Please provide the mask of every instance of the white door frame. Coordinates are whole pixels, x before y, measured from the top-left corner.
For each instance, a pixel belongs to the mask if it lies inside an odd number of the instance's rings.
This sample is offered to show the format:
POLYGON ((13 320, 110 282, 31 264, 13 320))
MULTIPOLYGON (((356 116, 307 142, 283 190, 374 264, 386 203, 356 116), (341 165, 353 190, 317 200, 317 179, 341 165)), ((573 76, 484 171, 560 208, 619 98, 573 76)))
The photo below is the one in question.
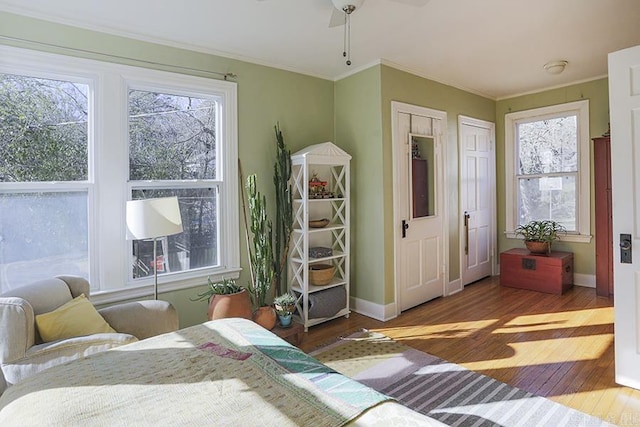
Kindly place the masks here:
MULTIPOLYGON (((496 254, 497 242, 497 205, 496 182, 496 170, 495 123, 474 118, 462 115, 458 115, 458 141, 459 165, 460 169, 458 177, 461 177, 464 157, 464 153, 462 135, 462 125, 468 125, 488 129, 491 134, 491 142, 493 155, 490 166, 491 208, 492 206, 490 239, 491 274, 495 275, 497 271, 497 258, 496 254)), ((459 231, 460 287, 451 293, 463 290, 466 283, 463 274, 464 271, 463 264, 465 257, 464 248, 465 244, 464 227, 464 214, 460 211, 459 218, 459 231)), ((460 210, 463 205, 463 182, 460 178, 458 189, 459 201, 458 205, 460 210)))
POLYGON ((400 173, 397 166, 397 160, 405 155, 405 141, 399 141, 397 136, 398 122, 398 114, 403 113, 431 117, 442 121, 442 133, 441 137, 442 145, 441 153, 442 187, 444 202, 442 208, 442 250, 443 256, 442 273, 444 278, 443 291, 444 296, 448 295, 449 271, 447 267, 449 263, 448 208, 447 179, 447 164, 446 160, 447 144, 447 116, 446 112, 408 104, 392 100, 391 105, 392 154, 393 176, 393 213, 394 247, 394 278, 395 316, 400 314, 399 266, 401 263, 398 256, 400 242, 402 238, 401 222, 404 217, 402 215, 407 207, 402 205, 402 201, 399 195, 407 189, 396 189, 397 184, 400 180, 400 173))

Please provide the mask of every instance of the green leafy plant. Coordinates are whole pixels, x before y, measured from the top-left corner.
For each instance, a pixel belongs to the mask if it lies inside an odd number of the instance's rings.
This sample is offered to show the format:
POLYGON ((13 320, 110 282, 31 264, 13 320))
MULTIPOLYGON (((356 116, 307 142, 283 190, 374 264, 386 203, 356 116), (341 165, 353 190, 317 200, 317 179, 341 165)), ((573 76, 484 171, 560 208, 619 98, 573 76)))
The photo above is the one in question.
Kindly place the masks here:
POLYGON ((525 242, 530 241, 541 242, 545 242, 550 244, 554 241, 560 238, 560 234, 566 233, 566 228, 561 224, 552 220, 535 220, 522 225, 518 225, 514 231, 515 234, 524 238, 525 242))
POLYGON ((291 314, 295 311, 295 306, 296 300, 295 296, 290 293, 285 293, 278 296, 274 299, 274 306, 277 314, 283 316, 291 314))
POLYGON ((193 301, 209 301, 215 295, 227 295, 237 293, 242 291, 244 289, 242 287, 236 284, 235 280, 223 278, 220 282, 212 282, 209 276, 207 279, 207 284, 208 288, 202 293, 198 294, 196 298, 190 299, 193 301))

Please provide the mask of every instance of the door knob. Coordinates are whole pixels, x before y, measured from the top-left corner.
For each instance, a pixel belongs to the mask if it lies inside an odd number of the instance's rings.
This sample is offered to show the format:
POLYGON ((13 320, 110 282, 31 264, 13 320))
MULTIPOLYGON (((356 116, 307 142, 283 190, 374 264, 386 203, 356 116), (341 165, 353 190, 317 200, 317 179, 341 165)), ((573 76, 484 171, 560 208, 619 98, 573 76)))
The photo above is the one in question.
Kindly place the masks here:
POLYGON ((632 243, 631 234, 620 234, 620 241, 619 245, 620 249, 620 263, 632 263, 632 243))

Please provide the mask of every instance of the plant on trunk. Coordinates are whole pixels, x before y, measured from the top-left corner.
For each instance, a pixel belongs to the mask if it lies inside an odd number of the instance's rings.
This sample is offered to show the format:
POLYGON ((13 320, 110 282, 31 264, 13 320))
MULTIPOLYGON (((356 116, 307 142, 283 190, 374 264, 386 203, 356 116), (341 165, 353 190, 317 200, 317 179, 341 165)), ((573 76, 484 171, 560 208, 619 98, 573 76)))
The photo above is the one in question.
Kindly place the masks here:
POLYGON ((551 251, 551 245, 555 240, 559 239, 561 233, 566 233, 566 228, 561 224, 552 220, 535 220, 519 226, 513 232, 518 236, 522 236, 525 242, 525 246, 533 253, 543 253, 551 251))
POLYGON ((515 234, 523 237, 525 241, 533 241, 551 243, 560 238, 559 233, 566 233, 565 227, 561 224, 552 220, 537 220, 535 221, 531 221, 523 225, 519 225, 514 231, 515 234))

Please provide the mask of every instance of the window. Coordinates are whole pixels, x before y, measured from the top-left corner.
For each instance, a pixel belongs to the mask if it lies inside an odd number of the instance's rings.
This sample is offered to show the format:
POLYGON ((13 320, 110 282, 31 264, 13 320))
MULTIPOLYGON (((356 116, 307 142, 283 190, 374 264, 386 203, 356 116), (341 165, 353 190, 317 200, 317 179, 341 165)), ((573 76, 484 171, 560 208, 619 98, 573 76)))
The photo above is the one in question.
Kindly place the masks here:
MULTIPOLYGON (((217 197, 218 191, 217 170, 217 146, 216 139, 219 108, 217 100, 198 97, 140 90, 129 90, 129 170, 132 199, 178 196, 183 222, 183 233, 163 238, 159 258, 155 261, 159 267, 158 274, 217 266, 218 262, 217 197)), ((152 242, 135 241, 133 249, 133 279, 153 274, 153 249, 152 242)))
POLYGON ((239 232, 238 207, 236 87, 235 83, 0 46, 0 191, 0 292, 40 279, 62 274, 82 275, 90 280, 95 303, 101 303, 148 295, 153 283, 152 243, 144 241, 133 242, 125 240, 125 204, 127 200, 175 195, 179 200, 185 232, 164 239, 159 243, 160 290, 165 291, 203 283, 207 276, 232 276, 239 271, 239 232))
POLYGON ((36 280, 61 274, 74 274, 88 277, 88 200, 91 187, 88 170, 88 143, 89 85, 77 80, 57 80, 24 75, 0 73, 0 190, 0 277, 2 290, 36 280))
POLYGON ((562 239, 569 241, 589 241, 590 233, 588 100, 514 113, 506 115, 506 131, 507 227, 509 237, 515 237, 511 232, 518 225, 534 220, 552 219, 564 225, 568 232, 562 239))

